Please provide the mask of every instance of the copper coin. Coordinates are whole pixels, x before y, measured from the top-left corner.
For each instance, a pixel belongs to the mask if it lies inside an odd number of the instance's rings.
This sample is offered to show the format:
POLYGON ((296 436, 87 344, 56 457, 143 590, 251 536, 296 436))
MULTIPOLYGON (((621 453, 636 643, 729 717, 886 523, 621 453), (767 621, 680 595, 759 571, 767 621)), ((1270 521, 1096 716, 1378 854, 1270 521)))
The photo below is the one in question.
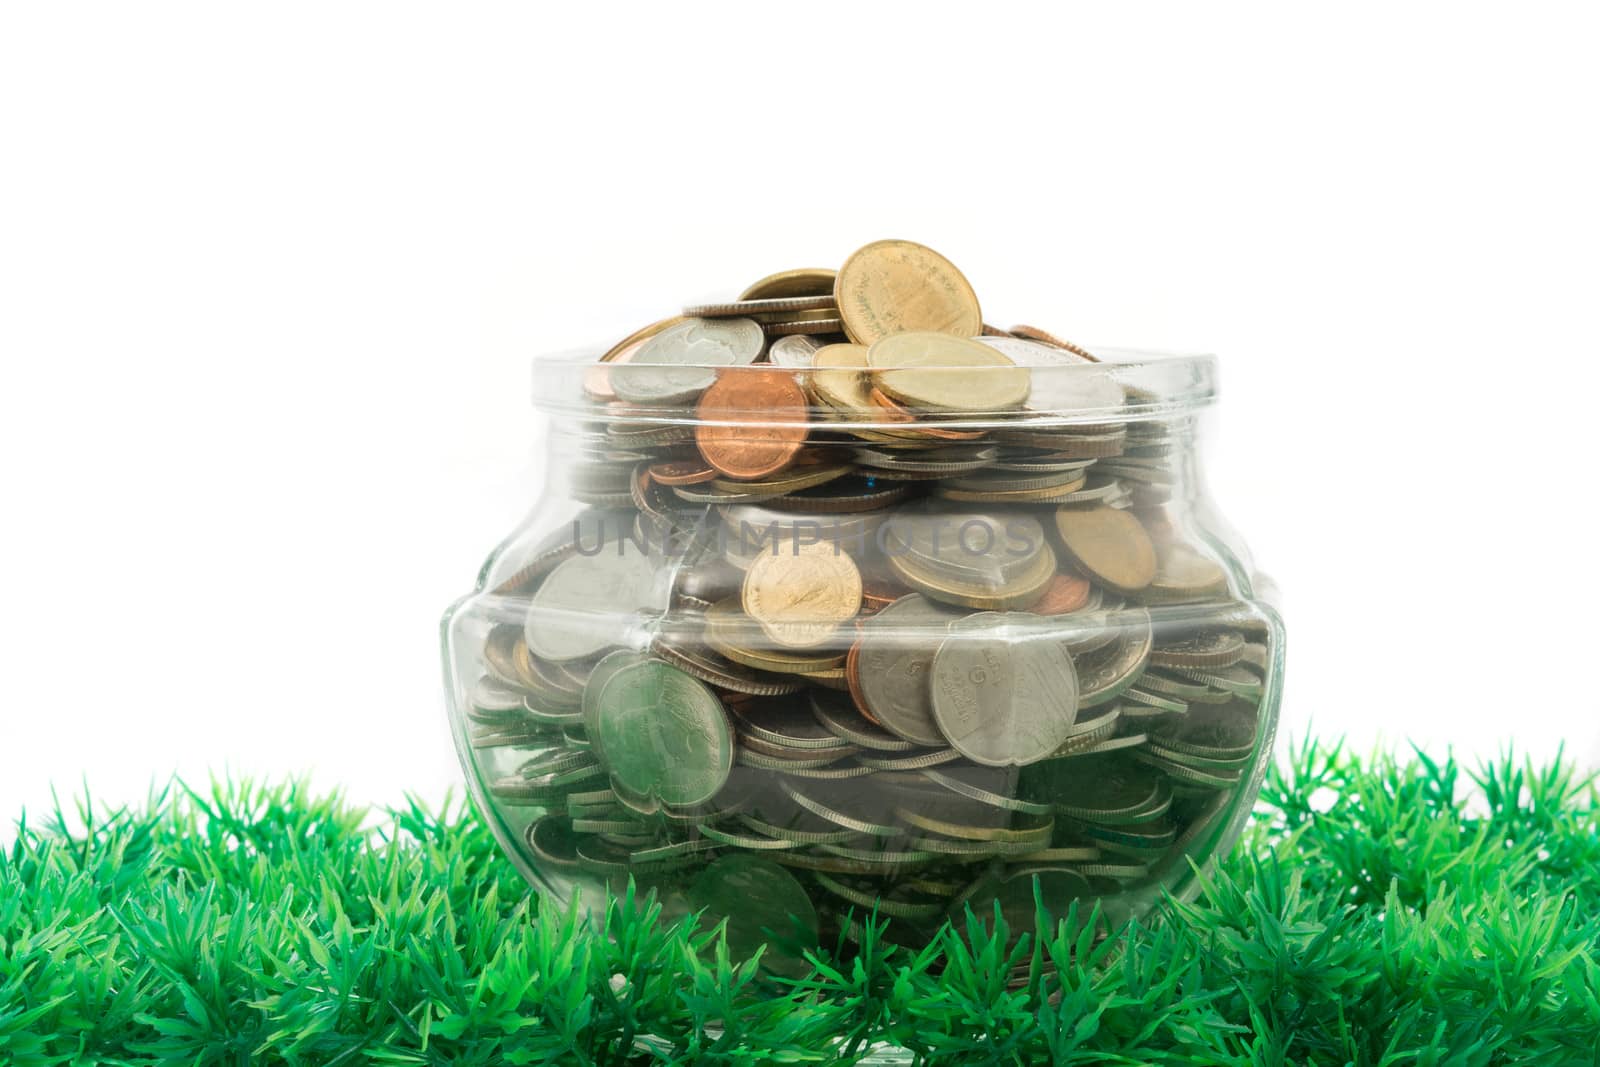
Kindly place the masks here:
POLYGON ((724 476, 738 480, 756 480, 771 477, 789 466, 799 452, 808 435, 807 398, 792 373, 782 369, 748 368, 725 373, 702 395, 696 410, 695 439, 704 460, 724 476))
POLYGON ((675 486, 699 484, 710 481, 717 476, 717 469, 706 463, 689 460, 659 462, 650 465, 647 470, 649 477, 659 484, 666 486, 675 486))
POLYGON ((1042 598, 1028 610, 1040 615, 1059 615, 1079 610, 1088 602, 1092 587, 1087 579, 1079 575, 1068 573, 1058 573, 1053 577, 1042 598))
POLYGON ((862 694, 859 673, 859 656, 860 644, 858 640, 850 649, 846 656, 845 670, 848 692, 858 712, 873 724, 881 726, 881 722, 871 713, 862 694))
POLYGON ((1059 338, 1041 329, 1025 325, 1011 327, 1010 335, 1042 343, 1066 350, 1091 361, 1099 362, 1098 358, 1082 347, 1059 338))
POLYGON ((863 575, 863 613, 875 613, 906 594, 907 590, 882 577, 870 578, 863 575))

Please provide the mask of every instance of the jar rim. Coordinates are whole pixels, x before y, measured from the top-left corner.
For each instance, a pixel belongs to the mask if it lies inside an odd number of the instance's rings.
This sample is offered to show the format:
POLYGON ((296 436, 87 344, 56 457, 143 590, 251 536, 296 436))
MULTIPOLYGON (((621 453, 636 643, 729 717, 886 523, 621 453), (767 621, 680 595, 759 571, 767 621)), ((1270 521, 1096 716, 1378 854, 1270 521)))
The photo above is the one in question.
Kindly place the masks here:
MULTIPOLYGON (((965 408, 933 415, 930 421, 951 430, 1075 427, 1167 419, 1199 411, 1217 401, 1219 364, 1215 355, 1101 346, 1089 348, 1100 361, 1030 367, 1029 402, 1023 409, 986 410, 965 408)), ((532 362, 532 398, 536 410, 555 416, 635 426, 781 425, 793 422, 766 409, 738 410, 719 405, 715 419, 698 411, 694 400, 665 397, 658 400, 620 399, 610 387, 610 372, 621 365, 602 361, 608 349, 587 346, 538 356, 532 362)), ((807 391, 807 420, 819 423, 843 423, 854 429, 891 432, 906 429, 908 416, 887 406, 881 414, 849 413, 821 404, 807 391)), ((812 370, 761 363, 742 367, 689 362, 669 368, 690 377, 702 371, 707 384, 726 376, 789 375, 803 387, 812 370)), ((920 374, 947 377, 953 385, 962 374, 994 370, 980 365, 919 368, 920 374)), ((860 372, 868 380, 894 371, 869 369, 860 372)), ((919 425, 929 412, 919 409, 919 425)))

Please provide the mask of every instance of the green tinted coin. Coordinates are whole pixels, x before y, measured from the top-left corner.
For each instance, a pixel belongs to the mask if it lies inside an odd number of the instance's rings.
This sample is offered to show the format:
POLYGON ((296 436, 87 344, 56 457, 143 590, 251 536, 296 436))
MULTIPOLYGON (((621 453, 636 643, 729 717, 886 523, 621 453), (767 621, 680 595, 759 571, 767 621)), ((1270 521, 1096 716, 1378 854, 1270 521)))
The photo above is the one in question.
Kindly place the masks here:
POLYGON ((591 740, 607 767, 619 794, 685 808, 709 801, 726 782, 732 766, 735 748, 732 731, 720 700, 705 684, 660 660, 648 659, 620 667, 607 681, 599 696, 596 728, 590 731, 591 740))
POLYGON ((687 891, 692 907, 703 910, 709 922, 725 921, 728 948, 735 959, 746 959, 766 945, 768 952, 762 957, 762 968, 781 975, 800 976, 809 970, 802 953, 818 946, 819 922, 815 908, 801 883, 781 866, 756 856, 732 855, 717 859, 703 870, 687 891))
POLYGON ((629 650, 617 650, 603 657, 591 672, 584 688, 581 703, 582 722, 587 736, 592 737, 599 732, 599 694, 613 675, 623 668, 644 661, 647 657, 642 653, 629 650))
POLYGON ((1209 789, 1227 789, 1238 784, 1242 777, 1242 771, 1211 771, 1203 770, 1159 756, 1147 750, 1131 752, 1132 757, 1166 774, 1176 783, 1209 789))
POLYGON ((1132 821, 1163 804, 1170 806, 1170 795, 1161 776, 1151 768, 1122 755, 1113 755, 1088 761, 1063 761, 1040 770, 1033 780, 1042 797, 1048 799, 1058 813, 1077 819, 1099 823, 1116 824, 1132 821))
POLYGON ((579 866, 576 848, 579 839, 568 820, 560 816, 546 815, 533 822, 526 831, 525 839, 530 849, 546 867, 559 869, 573 869, 579 866))
POLYGON ((1263 678, 1255 671, 1241 663, 1225 668, 1197 669, 1180 669, 1183 674, 1229 694, 1251 700, 1259 700, 1264 694, 1263 678))
POLYGON ((1160 727, 1151 736, 1168 750, 1204 757, 1222 758, 1246 756, 1254 752, 1259 716, 1254 705, 1243 701, 1235 701, 1225 705, 1209 705, 1195 708, 1183 719, 1160 727))
POLYGON ((874 887, 851 885, 819 871, 814 876, 817 883, 835 896, 864 911, 875 911, 880 915, 908 919, 927 919, 941 915, 947 906, 940 900, 887 896, 876 892, 874 887))

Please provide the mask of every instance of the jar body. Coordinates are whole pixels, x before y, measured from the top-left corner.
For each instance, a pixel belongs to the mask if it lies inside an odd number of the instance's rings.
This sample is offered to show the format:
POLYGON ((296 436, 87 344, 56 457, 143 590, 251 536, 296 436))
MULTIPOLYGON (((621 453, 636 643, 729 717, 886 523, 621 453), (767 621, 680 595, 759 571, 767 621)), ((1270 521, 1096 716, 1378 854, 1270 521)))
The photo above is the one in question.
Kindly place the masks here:
MULTIPOLYGON (((533 510, 483 565, 475 591, 449 609, 443 629, 449 713, 471 793, 505 849, 537 891, 597 908, 629 879, 657 891, 670 916, 705 909, 743 950, 766 943, 768 968, 795 967, 803 949, 852 932, 874 907, 900 943, 915 944, 967 907, 1032 927, 1035 886, 1050 911, 1092 899, 1110 922, 1147 913, 1164 895, 1192 896, 1201 870, 1232 845, 1247 818, 1272 748, 1283 675, 1283 628, 1238 542, 1207 500, 1199 459, 1200 403, 1132 405, 1121 420, 1044 425, 1022 420, 929 428, 841 425, 816 412, 807 443, 817 460, 750 483, 704 476, 693 417, 618 420, 559 411, 549 427, 546 488, 533 510)), ((567 392, 577 371, 559 371, 538 388, 567 392)))

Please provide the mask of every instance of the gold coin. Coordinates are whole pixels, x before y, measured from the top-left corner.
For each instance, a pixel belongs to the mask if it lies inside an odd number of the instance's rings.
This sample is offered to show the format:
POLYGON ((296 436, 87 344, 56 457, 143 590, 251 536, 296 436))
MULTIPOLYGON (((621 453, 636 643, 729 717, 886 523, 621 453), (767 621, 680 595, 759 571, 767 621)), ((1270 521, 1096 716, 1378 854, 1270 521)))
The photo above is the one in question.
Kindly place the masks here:
POLYGON ((1103 584, 1124 592, 1138 591, 1151 584, 1157 572, 1157 556, 1149 535, 1136 516, 1127 511, 1099 506, 1087 508, 1062 507, 1057 510, 1056 525, 1065 547, 1081 569, 1103 584))
POLYGON ((757 623, 742 612, 738 603, 730 599, 716 603, 706 613, 705 637, 708 645, 736 663, 773 673, 810 674, 828 671, 843 664, 844 654, 837 652, 810 654, 776 650, 766 647, 770 640, 757 623))
POLYGON ((808 384, 817 400, 846 418, 869 420, 876 417, 877 409, 870 399, 871 389, 865 371, 868 365, 866 346, 855 344, 825 345, 815 352, 808 384))
POLYGON ((772 321, 766 324, 768 335, 776 337, 795 335, 813 336, 839 333, 842 329, 841 320, 835 317, 820 317, 815 319, 772 321))
POLYGON ((788 648, 811 648, 822 644, 835 634, 842 623, 858 614, 863 588, 859 571, 851 558, 827 544, 811 544, 756 557, 748 566, 742 586, 741 602, 746 614, 758 621, 773 641, 788 648))
POLYGON ((872 343, 867 358, 879 389, 890 396, 911 406, 946 411, 986 412, 1018 409, 1028 398, 1031 378, 1027 368, 1019 367, 1008 357, 979 341, 936 332, 899 332, 872 343))
POLYGON ((836 274, 834 270, 823 268, 801 268, 778 272, 764 277, 753 283, 740 293, 737 299, 741 301, 761 299, 779 299, 796 297, 832 295, 836 274))
POLYGON ((950 262, 929 248, 909 241, 887 240, 870 243, 849 256, 839 271, 833 289, 848 336, 857 343, 870 344, 885 336, 908 331, 933 331, 967 338, 977 334, 983 325, 977 296, 961 272, 950 262))

